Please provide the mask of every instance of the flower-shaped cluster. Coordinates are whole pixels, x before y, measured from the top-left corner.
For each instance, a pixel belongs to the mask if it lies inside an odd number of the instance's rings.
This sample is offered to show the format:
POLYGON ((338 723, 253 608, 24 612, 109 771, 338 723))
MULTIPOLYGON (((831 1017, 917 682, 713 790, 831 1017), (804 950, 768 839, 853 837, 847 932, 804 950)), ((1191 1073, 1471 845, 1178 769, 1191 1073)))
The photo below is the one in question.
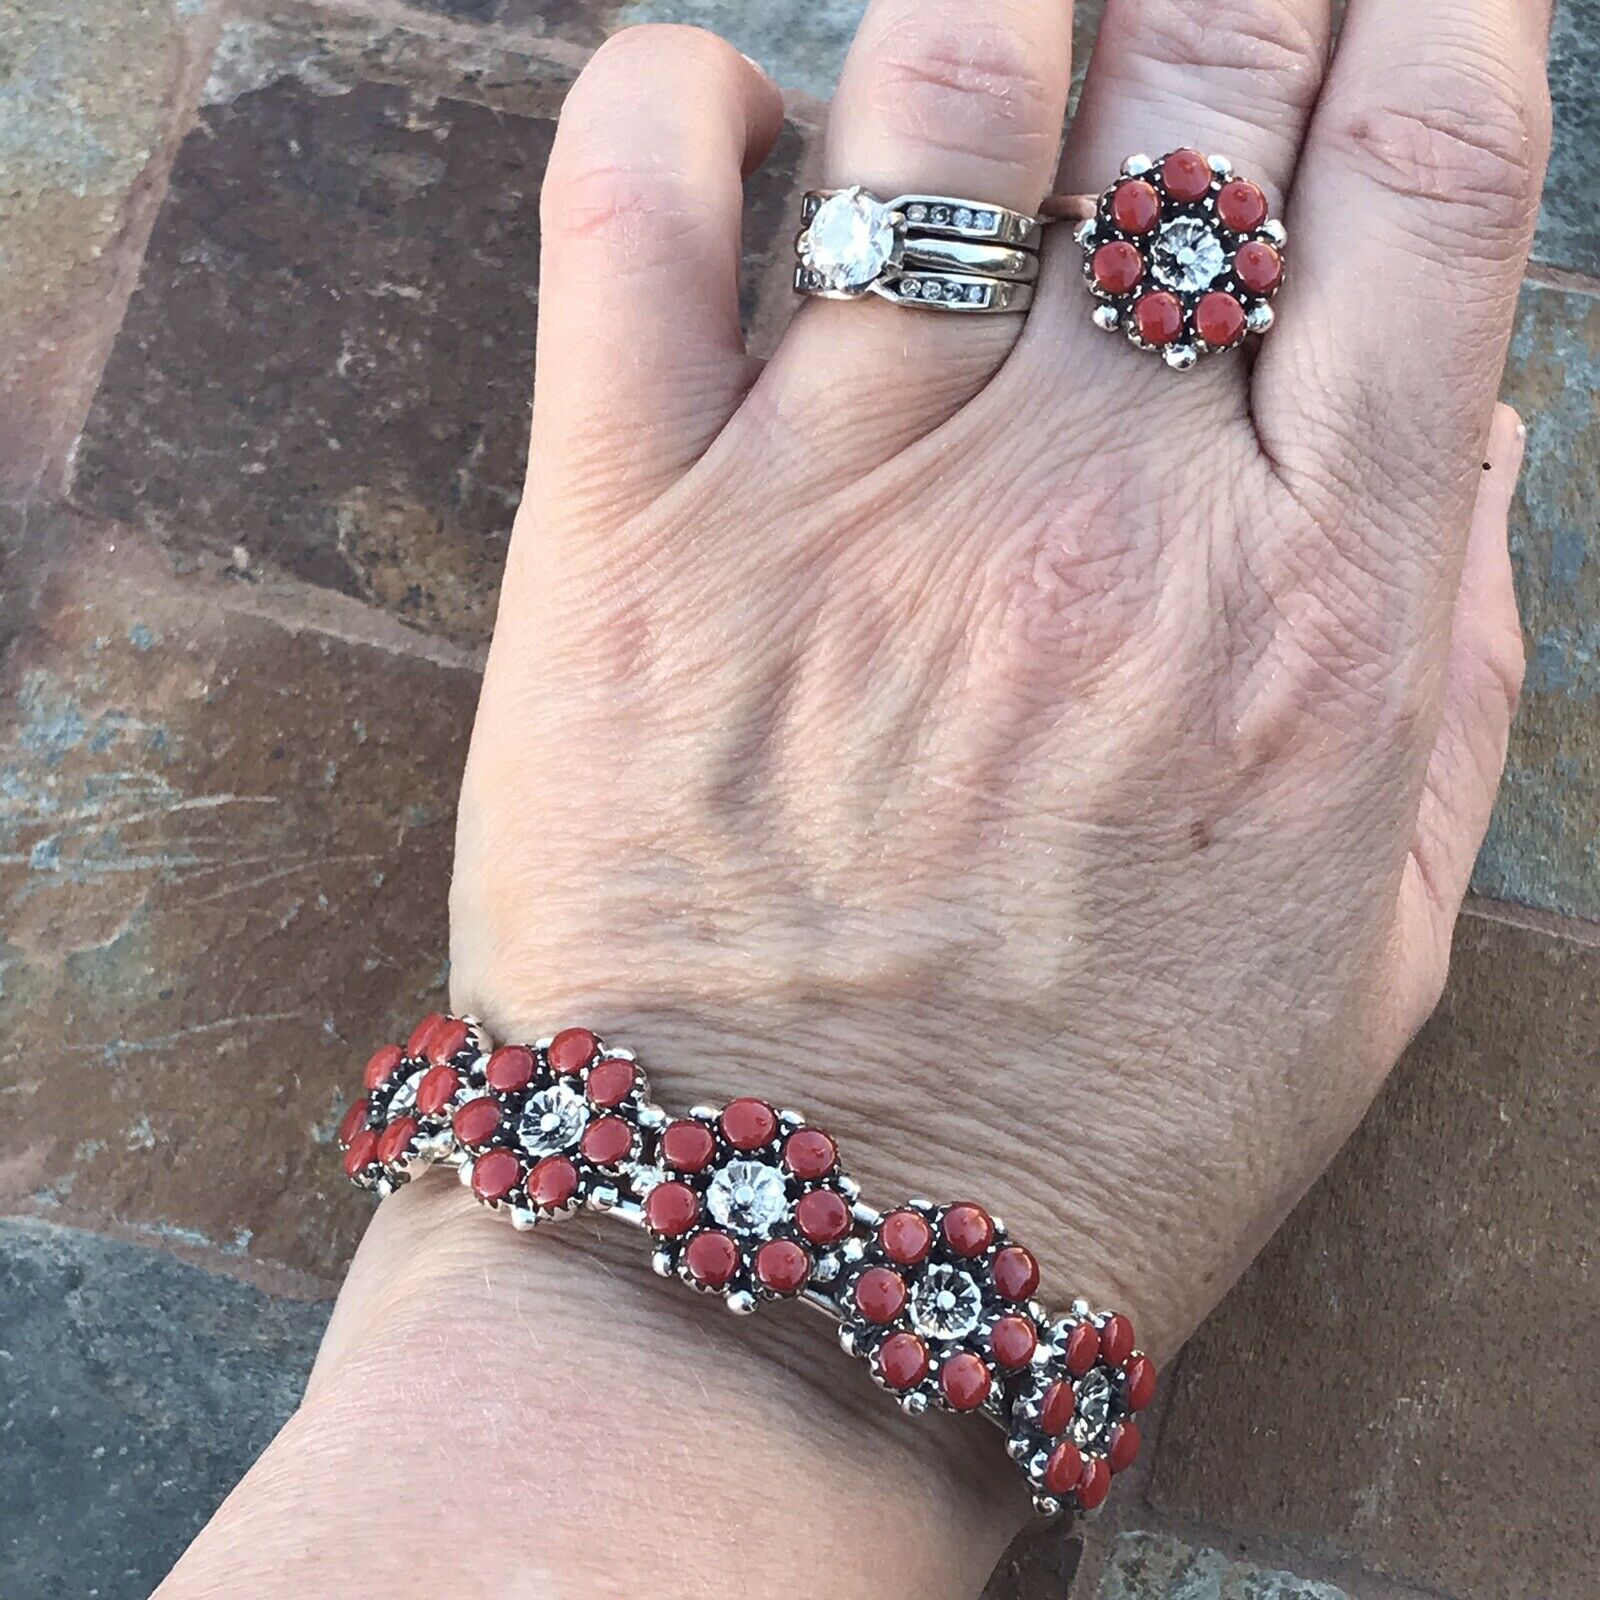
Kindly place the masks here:
POLYGON ((675 1273, 694 1289, 722 1294, 733 1311, 748 1312, 762 1299, 797 1295, 813 1283, 829 1282, 839 1271, 838 1245, 851 1233, 857 1186, 840 1171, 837 1146, 829 1135, 755 1098, 740 1098, 719 1110, 701 1107, 662 1128, 657 1149, 657 1170, 637 1186, 643 1193, 643 1219, 656 1243, 654 1265, 664 1276, 675 1273))
POLYGON ((645 1075, 630 1054, 609 1050, 587 1029, 571 1028, 536 1046, 508 1045, 495 1050, 484 1064, 481 1085, 463 1084, 439 1103, 446 1109, 462 1180, 485 1205, 506 1211, 520 1229, 589 1204, 604 1209, 619 1202, 657 1113, 649 1102, 645 1075))
POLYGON ((938 1207, 921 1200, 883 1215, 869 1240, 855 1242, 835 1297, 841 1317, 840 1340, 847 1352, 864 1357, 877 1383, 897 1396, 903 1408, 916 1414, 931 1402, 958 1413, 986 1409, 999 1420, 1004 1417, 1004 1388, 1030 1369, 1039 1353, 1044 1311, 1033 1299, 1040 1273, 1032 1253, 1008 1240, 1003 1225, 974 1203, 962 1202, 938 1207))
POLYGON ((1085 1512, 1097 1508, 1107 1496, 1113 1475, 1127 1469, 1136 1459, 1142 1442, 1136 1417, 1153 1399, 1157 1374, 1153 1362, 1135 1347, 1135 1333, 1127 1318, 1117 1313, 1092 1315, 1081 1301, 1072 1314, 1050 1327, 1045 1358, 1015 1395, 1010 1418, 1008 1451, 1027 1476, 1038 1510, 1052 1515, 1068 1503, 1085 1512))
POLYGON ((1160 353, 1171 367, 1182 370, 1192 366, 1200 355, 1236 345, 1250 332, 1264 333, 1274 321, 1269 301, 1282 283, 1287 235, 1279 221, 1269 219, 1267 197, 1256 183, 1234 176, 1227 159, 1180 148, 1154 163, 1138 155, 1124 163, 1121 178, 1100 196, 1095 216, 1077 229, 1088 286, 1101 301, 1093 316, 1105 330, 1122 329, 1135 345, 1160 353))
POLYGON ((404 1046, 385 1044, 370 1056, 363 1073, 364 1094, 349 1106, 337 1132, 345 1174, 359 1185, 386 1195, 431 1162, 448 1157, 453 1144, 441 1120, 427 1110, 434 1097, 428 1086, 449 1082, 455 1088, 481 1077, 483 1058, 488 1046, 487 1034, 476 1020, 432 1013, 416 1026, 404 1046))

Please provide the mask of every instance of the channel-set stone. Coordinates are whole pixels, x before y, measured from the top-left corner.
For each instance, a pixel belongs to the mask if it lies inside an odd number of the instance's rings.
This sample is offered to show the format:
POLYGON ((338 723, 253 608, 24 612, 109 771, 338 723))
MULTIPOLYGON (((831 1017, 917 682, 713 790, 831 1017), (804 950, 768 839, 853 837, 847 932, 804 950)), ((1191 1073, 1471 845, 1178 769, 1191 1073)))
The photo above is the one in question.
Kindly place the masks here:
POLYGON ((1184 217, 1168 223, 1161 229, 1150 251, 1150 264, 1154 277, 1168 288, 1185 293, 1194 293, 1208 288, 1224 270, 1227 258, 1223 245, 1209 226, 1198 218, 1184 217))
POLYGON ((825 288, 836 291, 862 290, 872 283, 892 260, 897 243, 894 216, 887 207, 858 188, 849 188, 822 200, 800 240, 799 251, 803 264, 818 275, 825 288))

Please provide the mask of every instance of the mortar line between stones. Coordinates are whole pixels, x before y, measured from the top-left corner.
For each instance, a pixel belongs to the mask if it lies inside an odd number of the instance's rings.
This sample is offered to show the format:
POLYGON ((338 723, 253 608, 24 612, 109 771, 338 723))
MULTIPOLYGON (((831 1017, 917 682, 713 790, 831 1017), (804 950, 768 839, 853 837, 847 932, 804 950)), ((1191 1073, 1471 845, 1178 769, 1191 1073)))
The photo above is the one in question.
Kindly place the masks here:
POLYGON ((1590 948, 1600 948, 1600 923, 1579 917, 1469 894, 1464 906, 1465 913, 1483 920, 1520 928, 1590 948))

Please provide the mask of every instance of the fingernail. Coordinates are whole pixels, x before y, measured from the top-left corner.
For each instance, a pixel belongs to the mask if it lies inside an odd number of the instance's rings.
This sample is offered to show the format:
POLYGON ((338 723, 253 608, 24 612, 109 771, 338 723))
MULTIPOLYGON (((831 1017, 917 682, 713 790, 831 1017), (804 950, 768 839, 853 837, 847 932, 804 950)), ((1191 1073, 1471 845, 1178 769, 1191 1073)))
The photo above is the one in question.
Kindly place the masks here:
POLYGON ((762 64, 744 52, 740 52, 743 59, 761 76, 770 80, 771 75, 762 65, 762 64))

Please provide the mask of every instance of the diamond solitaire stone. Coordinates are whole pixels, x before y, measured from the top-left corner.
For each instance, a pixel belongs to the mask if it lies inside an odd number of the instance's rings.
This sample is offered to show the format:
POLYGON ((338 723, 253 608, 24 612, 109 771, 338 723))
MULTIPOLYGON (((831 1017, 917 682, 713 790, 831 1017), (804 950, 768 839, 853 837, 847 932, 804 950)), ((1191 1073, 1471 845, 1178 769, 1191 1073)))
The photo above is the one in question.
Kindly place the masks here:
POLYGON ((893 212, 859 188, 852 188, 824 198, 799 240, 799 254, 804 265, 819 275, 826 289, 837 291, 860 291, 870 285, 893 259, 897 240, 893 212))
POLYGON ((787 1191, 783 1176, 776 1167, 757 1161, 734 1160, 718 1171, 708 1187, 706 1201, 711 1214, 721 1226, 745 1235, 764 1236, 781 1220, 787 1210, 787 1191))
POLYGON ((1108 1431, 1114 1391, 1112 1379, 1104 1367, 1096 1367, 1078 1383, 1076 1412, 1069 1428, 1071 1439, 1082 1448, 1099 1448, 1104 1442, 1108 1431))
POLYGON ((1166 287, 1181 292, 1196 292, 1208 288, 1223 271, 1226 258, 1222 243, 1204 222, 1194 218, 1180 218, 1163 226, 1151 251, 1151 264, 1154 275, 1166 287))
POLYGON ((525 1108, 518 1127, 518 1141, 531 1156, 542 1157, 570 1151, 578 1145, 588 1121, 588 1110, 583 1096, 564 1084, 557 1084, 530 1097, 525 1108))
POLYGON ((937 1266, 930 1269, 916 1286, 911 1297, 910 1310, 912 1325, 923 1335, 937 1339, 956 1339, 965 1337, 977 1328, 982 1310, 982 1298, 978 1286, 968 1274, 954 1267, 937 1266))

